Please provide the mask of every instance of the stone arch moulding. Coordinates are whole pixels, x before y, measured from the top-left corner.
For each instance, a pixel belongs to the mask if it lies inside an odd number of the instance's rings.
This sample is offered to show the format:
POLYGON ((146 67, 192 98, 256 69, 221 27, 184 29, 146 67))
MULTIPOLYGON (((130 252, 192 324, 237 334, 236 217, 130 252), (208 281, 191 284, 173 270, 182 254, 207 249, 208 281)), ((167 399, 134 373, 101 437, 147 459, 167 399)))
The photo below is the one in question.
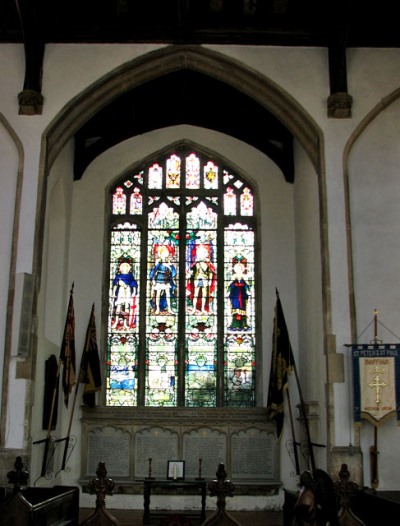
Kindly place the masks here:
MULTIPOLYGON (((64 146, 85 122, 108 104, 126 92, 140 85, 169 73, 183 69, 190 69, 211 76, 242 92, 269 111, 287 127, 309 156, 318 176, 320 207, 320 228, 323 278, 324 332, 329 335, 331 331, 330 314, 330 278, 328 253, 327 212, 324 158, 324 145, 322 131, 313 119, 292 96, 268 78, 237 60, 225 56, 221 53, 198 46, 183 46, 169 46, 143 55, 118 67, 90 86, 66 104, 45 131, 42 139, 41 170, 39 178, 38 211, 43 217, 38 219, 36 241, 37 257, 41 250, 41 231, 44 220, 46 177, 51 166, 64 146)), ((40 256, 34 260, 40 265, 40 256)))
POLYGON ((11 354, 12 326, 13 314, 15 299, 16 273, 17 263, 17 253, 21 204, 24 162, 24 152, 23 145, 18 135, 4 115, 0 111, 0 127, 9 138, 15 146, 17 163, 13 225, 13 230, 10 253, 11 254, 9 269, 8 289, 4 341, 4 350, 1 405, 0 412, 1 417, 0 426, 0 443, 3 447, 5 443, 6 426, 9 398, 9 370, 11 354))
MULTIPOLYGON (((380 100, 367 114, 358 125, 349 138, 343 150, 343 184, 345 196, 345 212, 347 244, 347 268, 349 288, 349 304, 350 320, 351 342, 357 341, 358 330, 357 326, 354 277, 353 244, 350 204, 350 184, 349 161, 352 149, 362 135, 375 120, 392 104, 400 99, 400 87, 380 100)), ((359 446, 361 438, 361 429, 354 425, 354 445, 359 446)))
POLYGON ((345 193, 345 205, 346 223, 348 264, 350 313, 351 339, 353 342, 356 341, 358 332, 356 320, 355 293, 354 286, 354 272, 353 263, 352 240, 352 234, 350 214, 350 186, 349 161, 351 153, 353 147, 361 136, 383 111, 384 111, 391 105, 400 99, 400 88, 398 88, 380 100, 371 110, 358 125, 349 138, 345 146, 343 153, 343 178, 345 193))
POLYGON ((292 96, 269 79, 238 61, 227 57, 222 54, 197 46, 169 46, 160 50, 153 51, 120 66, 86 89, 68 103, 57 118, 49 126, 45 133, 48 150, 47 155, 48 166, 51 166, 57 155, 66 142, 81 126, 86 120, 122 94, 144 83, 178 70, 189 69, 208 75, 235 88, 254 100, 269 111, 287 127, 307 152, 318 174, 320 170, 320 152, 322 135, 317 125, 292 96))
POLYGON ((118 67, 97 81, 68 102, 43 133, 39 183, 34 265, 35 275, 40 276, 41 258, 41 244, 46 195, 46 179, 50 168, 64 146, 87 120, 122 94, 144 83, 178 70, 189 69, 208 75, 242 92, 269 111, 287 127, 308 155, 318 176, 320 207, 320 228, 322 263, 323 322, 325 337, 331 333, 330 312, 330 278, 328 248, 327 209, 324 158, 324 147, 322 131, 313 119, 292 96, 268 78, 237 60, 227 57, 221 53, 198 46, 180 46, 170 46, 148 53, 118 67))

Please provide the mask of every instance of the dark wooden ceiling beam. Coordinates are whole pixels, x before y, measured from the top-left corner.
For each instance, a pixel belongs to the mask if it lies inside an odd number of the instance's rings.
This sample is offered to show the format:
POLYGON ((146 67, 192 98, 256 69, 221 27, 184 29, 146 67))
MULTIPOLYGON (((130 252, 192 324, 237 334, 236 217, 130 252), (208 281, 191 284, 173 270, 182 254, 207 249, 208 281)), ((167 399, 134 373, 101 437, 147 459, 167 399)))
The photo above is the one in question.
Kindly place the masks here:
MULTIPOLYGON (((169 35, 166 26, 151 29, 146 39, 152 39, 151 31, 157 31, 161 41, 175 43, 200 43, 209 42, 263 45, 280 45, 283 41, 287 45, 322 45, 328 47, 330 92, 327 103, 328 117, 339 118, 351 118, 352 97, 347 93, 347 75, 346 52, 349 39, 352 0, 335 0, 325 18, 320 19, 320 30, 316 31, 316 21, 304 26, 304 20, 292 16, 288 0, 271 0, 270 4, 255 1, 248 3, 241 0, 231 3, 223 0, 211 2, 200 12, 198 5, 189 0, 175 0, 175 6, 170 13, 174 20, 174 34, 169 35), (223 18, 214 19, 219 8, 224 14, 223 18), (265 10, 269 4, 269 14, 265 10)), ((54 14, 51 10, 42 7, 46 4, 36 0, 15 0, 25 52, 25 75, 23 89, 18 96, 20 114, 29 115, 41 114, 43 105, 42 86, 42 69, 46 42, 53 41, 64 23, 61 19, 51 22, 54 14)), ((139 25, 130 26, 130 36, 121 36, 125 32, 117 30, 125 19, 130 19, 126 10, 132 8, 126 3, 117 1, 113 8, 116 24, 111 24, 120 38, 140 42, 144 37, 143 31, 148 31, 150 27, 144 19, 139 25)), ((99 32, 93 41, 108 41, 102 31, 109 31, 100 24, 102 13, 92 13, 93 19, 99 21, 92 26, 99 32)), ((78 29, 65 22, 71 35, 78 29)))
POLYGON ((336 4, 337 10, 333 13, 337 20, 334 21, 330 34, 328 48, 329 70, 330 94, 328 98, 327 107, 328 117, 335 118, 351 118, 352 97, 348 94, 347 77, 347 64, 346 57, 351 11, 352 0, 337 0, 336 4))
POLYGON ((42 73, 45 45, 42 31, 40 26, 41 22, 37 7, 37 3, 33 0, 15 0, 21 26, 24 41, 25 61, 25 75, 23 89, 18 95, 19 105, 19 114, 26 115, 36 115, 42 113, 43 103, 43 97, 41 92, 42 86, 42 73))

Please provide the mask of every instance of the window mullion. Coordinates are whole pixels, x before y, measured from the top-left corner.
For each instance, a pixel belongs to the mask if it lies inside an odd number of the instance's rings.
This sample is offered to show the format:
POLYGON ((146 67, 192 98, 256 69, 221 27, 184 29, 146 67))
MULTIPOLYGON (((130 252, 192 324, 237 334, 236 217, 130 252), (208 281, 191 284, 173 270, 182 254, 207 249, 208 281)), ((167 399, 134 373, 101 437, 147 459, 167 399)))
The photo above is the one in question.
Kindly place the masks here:
MULTIPOLYGON (((141 285, 140 292, 140 306, 139 304, 140 318, 139 346, 138 357, 138 406, 145 406, 145 382, 146 368, 145 364, 146 350, 146 343, 147 301, 147 281, 148 277, 147 260, 147 247, 148 227, 147 218, 143 223, 143 227, 141 243, 141 261, 146 263, 141 265, 140 270, 140 281, 141 285)), ((148 214, 143 214, 146 219, 148 214)), ((147 207, 147 201, 145 206, 147 207)))
MULTIPOLYGON (((217 227, 217 295, 218 299, 217 304, 217 312, 218 320, 222 321, 218 323, 217 334, 217 392, 216 394, 217 406, 221 407, 224 406, 224 391, 225 387, 224 368, 224 353, 225 349, 224 345, 224 323, 223 323, 225 312, 225 295, 224 286, 225 282, 224 277, 224 228, 223 215, 219 213, 217 227)), ((219 193, 219 203, 222 202, 221 190, 219 193)))
POLYGON ((186 224, 186 212, 185 197, 182 195, 180 207, 179 238, 179 277, 178 300, 178 341, 177 345, 178 361, 178 387, 177 400, 178 406, 185 406, 185 366, 186 344, 185 308, 186 296, 186 282, 185 261, 186 245, 185 247, 186 224))

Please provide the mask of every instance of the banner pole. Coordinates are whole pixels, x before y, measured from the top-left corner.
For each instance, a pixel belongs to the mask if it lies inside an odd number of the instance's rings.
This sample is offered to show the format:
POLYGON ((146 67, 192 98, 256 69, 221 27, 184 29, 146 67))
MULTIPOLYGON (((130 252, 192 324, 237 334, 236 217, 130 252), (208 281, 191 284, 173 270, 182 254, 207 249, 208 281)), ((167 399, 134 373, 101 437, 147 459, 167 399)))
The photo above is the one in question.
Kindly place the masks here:
POLYGON ((311 440, 310 433, 309 424, 305 408, 305 405, 303 397, 300 383, 299 379, 296 365, 293 359, 293 368, 295 375, 296 380, 299 393, 300 401, 301 412, 304 420, 304 425, 306 433, 308 447, 309 451, 309 455, 312 474, 315 470, 316 469, 313 448, 313 444, 311 440))
POLYGON ((287 389, 286 392, 288 404, 289 412, 291 427, 292 435, 292 439, 294 450, 295 463, 296 475, 300 475, 300 469, 298 452, 297 448, 298 446, 298 442, 296 441, 295 434, 293 417, 289 389, 287 389))
POLYGON ((371 481, 371 485, 372 489, 376 489, 379 485, 378 472, 378 458, 377 435, 377 426, 374 425, 374 444, 370 448, 370 459, 371 481))
MULTIPOLYGON (((43 455, 41 471, 41 477, 45 477, 47 464, 47 460, 50 444, 52 423, 55 406, 55 402, 57 398, 57 395, 59 387, 59 381, 61 365, 62 361, 61 362, 61 358, 58 363, 55 386, 53 392, 52 401, 49 419, 46 438, 44 440, 45 445, 43 455)), ((33 442, 37 444, 44 441, 42 441, 33 442)))
POLYGON ((76 383, 73 402, 69 423, 67 434, 65 438, 65 443, 62 462, 61 468, 59 471, 65 470, 66 462, 67 458, 67 454, 70 438, 75 407, 80 383, 80 379, 83 366, 83 353, 82 355, 79 372, 76 378, 76 383))

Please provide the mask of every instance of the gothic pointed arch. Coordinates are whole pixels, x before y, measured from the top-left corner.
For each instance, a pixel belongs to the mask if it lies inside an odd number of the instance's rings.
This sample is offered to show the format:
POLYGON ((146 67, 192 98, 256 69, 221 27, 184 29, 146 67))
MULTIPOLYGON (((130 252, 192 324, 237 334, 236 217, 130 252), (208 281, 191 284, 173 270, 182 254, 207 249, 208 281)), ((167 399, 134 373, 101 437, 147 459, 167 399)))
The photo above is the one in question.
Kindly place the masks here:
POLYGON ((165 48, 148 53, 120 66, 89 87, 69 102, 59 116, 50 125, 46 133, 48 152, 48 162, 50 166, 66 141, 78 131, 87 120, 124 93, 144 83, 177 71, 187 69, 207 75, 237 89, 262 106, 283 123, 304 148, 308 154, 317 172, 321 169, 321 158, 322 134, 315 122, 292 97, 274 82, 238 61, 227 57, 220 53, 197 46, 170 46, 165 48))
POLYGON ((190 69, 215 78, 241 91, 268 110, 290 130, 295 140, 302 146, 309 157, 318 175, 320 206, 320 221, 323 286, 324 331, 326 335, 330 335, 330 306, 327 222, 323 135, 321 131, 313 120, 295 99, 272 81, 259 73, 239 62, 214 51, 195 46, 173 46, 148 53, 120 66, 83 91, 68 103, 48 127, 43 137, 42 143, 41 174, 38 207, 42 212, 36 226, 36 241, 37 253, 35 273, 40 274, 42 242, 41 234, 44 221, 46 177, 54 161, 65 145, 89 119, 128 90, 169 73, 184 69, 190 69))

